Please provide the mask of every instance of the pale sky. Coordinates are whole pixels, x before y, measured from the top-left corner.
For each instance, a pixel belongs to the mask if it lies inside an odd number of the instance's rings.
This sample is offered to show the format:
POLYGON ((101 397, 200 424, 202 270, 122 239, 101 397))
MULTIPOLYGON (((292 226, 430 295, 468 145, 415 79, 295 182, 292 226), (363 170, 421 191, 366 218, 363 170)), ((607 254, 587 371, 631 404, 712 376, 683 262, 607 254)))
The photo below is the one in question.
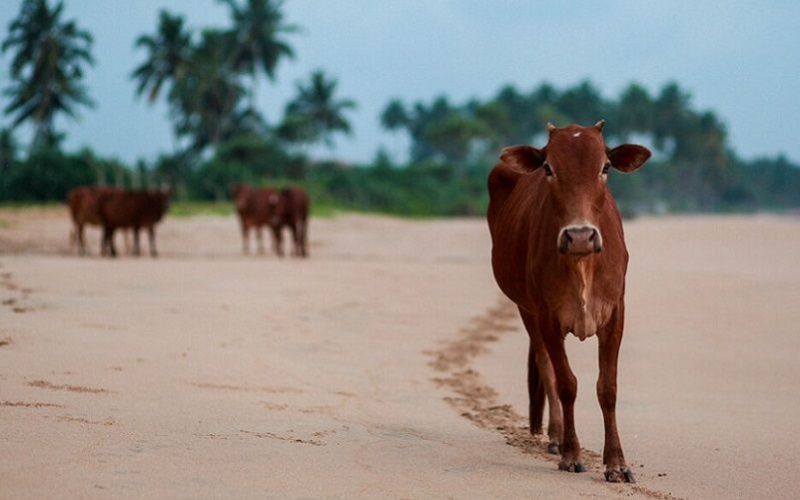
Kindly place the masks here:
MULTIPOLYGON (((503 84, 513 83, 525 92, 546 79, 561 89, 589 77, 607 97, 616 96, 630 81, 638 81, 654 93, 671 78, 692 94, 695 107, 714 110, 728 127, 731 146, 745 158, 783 153, 800 163, 800 142, 797 131, 800 119, 800 1, 603 1, 539 2, 527 0, 290 0, 285 3, 286 21, 302 26, 305 32, 292 38, 297 58, 279 65, 277 83, 260 83, 259 106, 270 123, 276 123, 298 80, 319 67, 340 79, 339 95, 356 99, 359 108, 350 115, 355 135, 338 140, 334 155, 343 160, 368 161, 382 144, 395 153, 403 144, 379 128, 378 115, 390 97, 427 101, 444 92, 456 103, 472 97, 490 98, 503 84)), ((149 160, 172 149, 171 127, 163 104, 152 107, 134 97, 134 86, 128 74, 145 56, 132 48, 137 35, 154 32, 160 7, 185 15, 191 27, 224 26, 228 23, 227 9, 212 0, 66 0, 67 14, 94 35, 96 66, 88 72, 86 83, 98 107, 81 112, 81 121, 58 124, 68 135, 67 148, 91 145, 97 152, 132 162, 141 157, 149 160)), ((9 21, 18 13, 20 0, 2 0, 0 27, 5 38, 9 21)), ((0 85, 6 87, 7 54, 0 68, 0 85)), ((0 124, 7 125, 10 120, 2 116, 0 124)))

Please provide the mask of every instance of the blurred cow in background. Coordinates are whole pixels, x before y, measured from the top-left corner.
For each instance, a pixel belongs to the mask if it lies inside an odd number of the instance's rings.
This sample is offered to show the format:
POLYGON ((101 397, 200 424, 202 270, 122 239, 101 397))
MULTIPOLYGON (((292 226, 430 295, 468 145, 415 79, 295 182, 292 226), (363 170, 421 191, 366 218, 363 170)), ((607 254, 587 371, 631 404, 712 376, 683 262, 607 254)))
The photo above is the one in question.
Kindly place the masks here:
POLYGON ((249 229, 255 229, 257 237, 259 254, 264 252, 262 228, 267 225, 272 232, 274 252, 279 256, 284 256, 282 230, 288 227, 292 233, 293 245, 293 255, 307 257, 307 234, 309 206, 309 198, 305 191, 298 187, 287 187, 280 190, 271 187, 257 188, 242 184, 232 187, 232 194, 239 218, 243 240, 243 250, 245 254, 249 253, 249 229))
POLYGON ((271 225, 271 221, 278 212, 281 197, 279 191, 273 188, 255 188, 241 183, 232 187, 232 194, 237 213, 239 218, 243 241, 243 250, 244 254, 249 254, 249 235, 250 229, 255 229, 257 238, 257 249, 259 253, 264 253, 264 249, 262 227, 271 225))
MULTIPOLYGON (((79 255, 86 255, 87 252, 84 235, 84 229, 86 225, 100 226, 102 225, 99 214, 98 203, 102 194, 112 192, 122 192, 122 189, 113 187, 83 186, 71 190, 68 195, 67 201, 74 227, 70 235, 70 247, 76 244, 79 255)), ((130 251, 130 244, 127 232, 124 233, 126 251, 130 251)))
POLYGON ((282 232, 284 227, 288 227, 291 231, 293 242, 293 256, 307 257, 307 240, 308 218, 310 204, 308 194, 300 187, 286 187, 281 190, 279 203, 276 212, 270 221, 277 254, 283 257, 282 232))
POLYGON ((155 225, 161 220, 168 209, 171 193, 168 188, 155 191, 142 190, 132 191, 113 190, 100 193, 97 202, 99 219, 103 228, 102 254, 113 257, 117 255, 113 239, 114 231, 118 229, 132 229, 134 238, 133 247, 133 255, 140 255, 140 247, 139 230, 147 229, 149 237, 150 255, 155 258, 157 254, 155 239, 155 225))

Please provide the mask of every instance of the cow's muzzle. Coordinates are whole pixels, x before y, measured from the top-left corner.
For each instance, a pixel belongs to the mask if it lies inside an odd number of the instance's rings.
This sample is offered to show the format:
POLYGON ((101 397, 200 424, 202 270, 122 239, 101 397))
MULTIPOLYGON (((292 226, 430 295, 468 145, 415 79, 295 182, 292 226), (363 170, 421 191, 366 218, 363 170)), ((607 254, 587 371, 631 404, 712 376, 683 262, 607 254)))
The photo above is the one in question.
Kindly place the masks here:
POLYGON ((585 255, 602 252, 602 238, 599 229, 592 225, 570 225, 561 229, 558 240, 558 249, 562 254, 585 255))

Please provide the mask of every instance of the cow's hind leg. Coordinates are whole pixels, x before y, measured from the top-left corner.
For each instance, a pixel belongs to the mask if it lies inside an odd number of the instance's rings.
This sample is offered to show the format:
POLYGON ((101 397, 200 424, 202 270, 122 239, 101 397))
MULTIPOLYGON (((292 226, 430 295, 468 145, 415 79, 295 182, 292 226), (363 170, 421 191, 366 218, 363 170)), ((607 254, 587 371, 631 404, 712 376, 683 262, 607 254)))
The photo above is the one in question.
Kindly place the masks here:
POLYGON ((75 228, 75 237, 78 253, 80 255, 86 255, 86 248, 84 236, 84 224, 77 224, 75 228))
POLYGON ((541 434, 542 430, 543 416, 544 408, 546 399, 543 382, 540 377, 538 368, 536 362, 536 354, 533 340, 531 340, 529 348, 527 372, 528 377, 527 382, 529 398, 529 426, 532 434, 541 434))
POLYGON ((300 251, 300 256, 304 257, 308 257, 307 246, 307 230, 308 228, 307 219, 303 219, 298 222, 298 243, 300 251))
MULTIPOLYGON (((133 255, 137 257, 141 255, 140 238, 140 227, 135 227, 132 229, 133 233, 133 255)), ((123 230, 123 239, 125 239, 125 230, 123 230)))
POLYGON ((559 469, 571 472, 585 472, 586 468, 580 458, 580 446, 575 429, 574 412, 574 404, 577 394, 577 380, 570 367, 564 347, 564 341, 557 323, 549 324, 542 323, 542 336, 554 370, 558 395, 561 403, 563 416, 563 439, 561 445, 561 460, 559 464, 559 469))
POLYGON ((113 236, 114 230, 107 227, 103 229, 103 244, 105 248, 105 254, 111 257, 116 257, 117 255, 116 249, 115 249, 113 236))
POLYGON ((298 257, 303 255, 302 246, 302 221, 298 220, 295 220, 291 227, 293 242, 293 247, 292 256, 298 257))
POLYGON ((155 227, 150 225, 148 228, 149 244, 151 257, 156 258, 158 254, 156 246, 155 227))
POLYGON ((307 220, 299 217, 292 223, 292 233, 294 246, 293 251, 293 255, 299 257, 307 257, 307 220))
POLYGON ((247 224, 243 221, 241 222, 242 242, 242 250, 245 255, 249 254, 249 228, 247 224))
POLYGON ((274 250, 276 254, 280 257, 284 257, 283 244, 282 226, 272 226, 273 244, 274 250))
MULTIPOLYGON (((132 253, 131 252, 131 245, 130 236, 128 231, 123 229, 121 232, 122 232, 123 239, 123 243, 125 248, 125 252, 128 254, 132 253)), ((138 236, 138 230, 137 232, 137 238, 138 236)))
POLYGON ((561 404, 557 392, 554 371, 540 333, 536 330, 536 321, 531 315, 520 309, 520 314, 530 339, 528 362, 528 381, 530 428, 533 434, 541 433, 545 400, 547 400, 549 408, 548 431, 548 452, 558 455, 562 441, 563 423, 561 404))
POLYGON ((618 434, 615 411, 617 388, 617 374, 618 356, 623 330, 624 305, 620 305, 615 311, 608 326, 598 333, 599 361, 599 375, 597 383, 597 394, 603 415, 605 434, 605 440, 603 454, 603 462, 606 466, 605 475, 606 480, 610 482, 635 482, 634 476, 626 464, 618 434))
POLYGON ((106 231, 103 227, 101 227, 100 250, 100 255, 103 256, 108 256, 109 254, 109 249, 107 244, 107 240, 106 231))
POLYGON ((263 235, 262 226, 256 226, 257 247, 257 251, 260 255, 265 253, 265 249, 263 239, 263 235))

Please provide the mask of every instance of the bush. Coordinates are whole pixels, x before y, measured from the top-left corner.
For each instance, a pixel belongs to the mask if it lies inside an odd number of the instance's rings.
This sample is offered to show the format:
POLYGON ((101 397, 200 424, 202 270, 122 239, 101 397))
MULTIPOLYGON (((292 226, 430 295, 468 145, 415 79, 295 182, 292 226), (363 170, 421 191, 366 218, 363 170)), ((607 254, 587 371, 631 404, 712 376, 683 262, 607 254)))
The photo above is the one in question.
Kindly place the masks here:
POLYGON ((89 164, 79 158, 66 156, 57 150, 48 148, 42 148, 32 153, 26 161, 13 163, 8 171, 3 177, 0 187, 0 197, 5 200, 14 201, 43 201, 64 200, 70 189, 79 185, 94 184, 96 176, 89 164))
POLYGON ((256 183, 257 178, 247 166, 236 162, 229 163, 214 159, 205 163, 196 171, 191 173, 189 177, 188 187, 190 199, 207 200, 213 200, 218 201, 228 199, 233 185, 239 183, 256 183))
POLYGON ((301 158, 290 155, 279 143, 263 137, 247 135, 234 138, 220 145, 213 159, 226 164, 237 164, 246 168, 251 176, 258 177, 301 179, 305 176, 305 161, 301 158))

